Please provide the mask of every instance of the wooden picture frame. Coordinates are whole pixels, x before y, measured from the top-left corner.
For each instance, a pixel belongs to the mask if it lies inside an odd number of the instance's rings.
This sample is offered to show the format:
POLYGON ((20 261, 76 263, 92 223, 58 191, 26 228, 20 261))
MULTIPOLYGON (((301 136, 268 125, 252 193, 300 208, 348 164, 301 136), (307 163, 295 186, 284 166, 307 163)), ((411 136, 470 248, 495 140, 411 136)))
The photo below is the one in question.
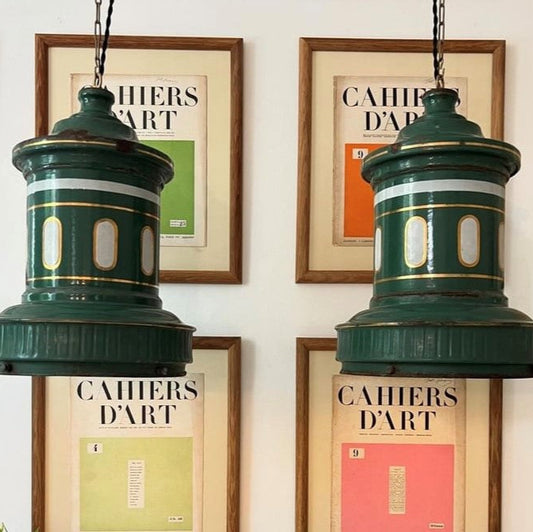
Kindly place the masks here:
MULTIPOLYGON (((205 382, 204 406, 205 410, 204 427, 203 522, 203 531, 208 532, 239 532, 240 481, 240 403, 241 339, 237 337, 193 337, 194 362, 187 367, 188 373, 203 373, 205 382)), ((69 403, 68 392, 68 377, 34 377, 32 381, 32 455, 32 530, 47 532, 66 529, 58 520, 71 519, 72 506, 68 504, 70 483, 68 471, 70 467, 68 459, 69 454, 52 451, 53 442, 69 439, 69 420, 65 418, 65 402, 69 403)))
MULTIPOLYGON (((340 372, 340 363, 335 361, 336 338, 297 338, 296 343, 296 497, 295 532, 321 532, 329 529, 331 514, 331 422, 332 418, 331 377, 340 372)), ((490 380, 489 398, 488 417, 485 421, 487 425, 488 469, 487 491, 483 495, 487 503, 486 513, 485 517, 488 523, 487 532, 499 532, 501 527, 502 409, 502 380, 490 380)))
MULTIPOLYGON (((181 183, 187 182, 191 190, 187 206, 191 220, 177 212, 167 213, 164 207, 172 204, 163 194, 161 219, 168 233, 183 231, 188 222, 195 227, 190 235, 169 235, 160 251, 160 281, 175 283, 213 283, 242 284, 242 122, 243 42, 241 38, 210 38, 113 35, 110 39, 103 83, 130 84, 124 88, 132 94, 117 114, 131 126, 140 127, 140 113, 168 113, 161 119, 178 125, 178 113, 191 113, 198 100, 205 101, 196 125, 197 135, 201 140, 188 152, 193 170, 189 169, 187 160, 177 156, 176 161, 182 161, 186 169, 180 171, 181 183), (204 98, 196 96, 196 101, 168 97, 163 101, 165 111, 161 111, 162 96, 156 92, 157 104, 148 108, 147 98, 133 97, 134 89, 175 89, 183 95, 188 79, 201 79, 204 98), (184 83, 181 87, 157 87, 158 82, 162 85, 184 83), (138 87, 141 82, 147 86, 138 87)), ((75 89, 88 75, 91 83, 94 64, 94 37, 89 35, 51 34, 36 34, 35 39, 36 60, 35 73, 36 136, 46 135, 57 120, 70 115, 78 108, 74 101, 75 89)), ((147 139, 158 139, 144 130, 147 139)), ((175 198, 185 197, 176 188, 175 198)), ((173 137, 181 140, 177 128, 173 137)))
MULTIPOLYGON (((361 203, 367 225, 365 237, 353 238, 353 242, 337 242, 337 232, 346 219, 339 220, 339 211, 353 213, 359 209, 343 209, 347 204, 344 196, 345 184, 348 160, 343 151, 350 146, 349 142, 360 142, 338 134, 341 121, 335 122, 342 104, 336 105, 334 86, 337 79, 355 77, 370 79, 389 78, 391 83, 398 78, 415 80, 425 78, 425 87, 434 88, 431 40, 401 40, 314 38, 300 38, 298 178, 296 264, 296 283, 371 283, 373 279, 372 221, 371 189, 357 176, 368 197, 361 203)), ((467 117, 481 126, 485 135, 498 139, 503 138, 505 55, 505 40, 446 40, 444 44, 445 79, 459 78, 466 88, 468 112, 467 117)), ((364 130, 378 127, 373 124, 357 125, 362 136, 368 137, 367 143, 377 143, 372 137, 379 137, 364 130)), ((389 137, 386 143, 393 142, 397 131, 389 137)), ((357 102, 345 103, 355 108, 357 102)), ((419 96, 417 92, 416 105, 420 105, 419 96)), ((391 107, 378 107, 380 112, 391 107)))

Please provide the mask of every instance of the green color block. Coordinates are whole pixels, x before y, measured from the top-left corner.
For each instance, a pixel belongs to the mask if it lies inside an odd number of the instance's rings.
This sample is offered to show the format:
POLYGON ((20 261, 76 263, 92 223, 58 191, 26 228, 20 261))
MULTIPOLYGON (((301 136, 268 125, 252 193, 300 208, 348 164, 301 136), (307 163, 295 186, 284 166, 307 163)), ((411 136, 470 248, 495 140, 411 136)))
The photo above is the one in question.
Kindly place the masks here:
POLYGON ((193 524, 193 441, 192 437, 170 438, 84 438, 80 439, 80 532, 99 531, 175 531, 192 530, 193 524), (128 480, 132 468, 140 469, 138 463, 130 466, 130 461, 143 461, 144 477, 140 480, 128 480), (136 487, 143 495, 135 497, 136 487), (100 452, 93 452, 96 447, 100 452))
POLYGON ((162 234, 177 235, 194 235, 195 231, 194 219, 195 215, 195 177, 194 168, 195 164, 194 153, 195 146, 194 141, 182 140, 151 140, 142 142, 168 155, 174 164, 174 178, 163 190, 161 196, 161 212, 160 225, 162 234), (172 227, 171 220, 185 225, 181 227, 172 227))

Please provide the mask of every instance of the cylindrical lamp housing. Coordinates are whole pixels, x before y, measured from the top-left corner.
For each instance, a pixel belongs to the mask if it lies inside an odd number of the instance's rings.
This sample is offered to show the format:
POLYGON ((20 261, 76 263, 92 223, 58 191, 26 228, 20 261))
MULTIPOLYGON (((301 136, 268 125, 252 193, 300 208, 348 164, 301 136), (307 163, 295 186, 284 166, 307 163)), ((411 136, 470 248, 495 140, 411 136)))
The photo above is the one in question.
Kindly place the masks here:
POLYGON ((447 89, 435 89, 423 95, 425 114, 400 132, 396 143, 376 150, 364 158, 362 174, 374 189, 375 271, 373 296, 369 308, 338 327, 338 360, 342 362, 342 373, 419 376, 504 377, 533 377, 533 323, 527 315, 508 307, 504 292, 504 200, 506 183, 520 168, 520 155, 517 149, 504 142, 484 138, 479 127, 456 113, 457 93, 447 89))
POLYGON ((168 376, 184 375, 185 364, 192 361, 192 335, 194 328, 183 324, 176 316, 162 309, 158 295, 160 194, 163 187, 173 176, 173 163, 165 154, 138 142, 135 132, 117 119, 110 109, 115 99, 108 90, 88 87, 80 91, 81 112, 57 123, 50 135, 20 143, 13 149, 13 162, 27 181, 27 214, 28 236, 27 284, 21 304, 7 309, 0 316, 0 372, 36 375, 168 376))

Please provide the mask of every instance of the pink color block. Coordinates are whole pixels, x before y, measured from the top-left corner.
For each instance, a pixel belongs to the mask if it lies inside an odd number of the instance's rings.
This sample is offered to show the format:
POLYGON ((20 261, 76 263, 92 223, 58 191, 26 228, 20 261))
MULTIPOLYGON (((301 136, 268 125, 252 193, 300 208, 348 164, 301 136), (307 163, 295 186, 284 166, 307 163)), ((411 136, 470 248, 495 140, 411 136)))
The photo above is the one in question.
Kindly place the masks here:
MULTIPOLYGON (((412 444, 378 444, 344 443, 342 447, 341 484, 341 532, 421 532, 439 530, 454 532, 454 445, 412 444), (405 468, 405 513, 390 514, 389 489, 390 466, 405 468), (350 458, 350 449, 361 449, 365 458, 350 458)), ((395 498, 391 509, 402 512, 402 496, 395 498)))

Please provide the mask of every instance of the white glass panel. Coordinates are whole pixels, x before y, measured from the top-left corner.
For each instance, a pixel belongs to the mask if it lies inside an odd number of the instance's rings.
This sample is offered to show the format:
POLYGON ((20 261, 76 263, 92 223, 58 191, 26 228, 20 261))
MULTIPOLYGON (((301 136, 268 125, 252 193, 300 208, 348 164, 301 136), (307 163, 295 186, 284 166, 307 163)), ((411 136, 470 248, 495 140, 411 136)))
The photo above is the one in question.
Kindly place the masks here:
POLYGON ((505 245, 505 227, 504 222, 500 222, 499 226, 498 235, 498 253, 499 267, 503 272, 504 268, 505 245))
POLYGON ((473 216, 464 216, 459 223, 459 260, 464 266, 471 267, 475 266, 479 262, 480 254, 480 235, 479 222, 477 218, 473 216))
POLYGON ((413 216, 406 222, 405 231, 405 261, 407 265, 412 268, 419 267, 425 264, 427 257, 427 224, 425 219, 419 216, 413 216))
POLYGON ((110 270, 116 266, 117 259, 118 237, 118 228, 114 221, 107 219, 103 219, 96 222, 94 229, 93 258, 96 267, 102 270, 110 270))
POLYGON ((381 267, 382 259, 382 231, 380 227, 378 227, 375 232, 374 243, 374 267, 375 271, 379 271, 381 267))
POLYGON ((141 266, 142 272, 146 275, 152 275, 154 270, 155 262, 155 242, 153 230, 149 227, 145 226, 142 230, 141 235, 141 266))
POLYGON ((59 265, 61 261, 62 247, 62 225, 60 220, 55 217, 49 217, 44 222, 42 232, 42 261, 45 268, 50 269, 56 269, 59 265))

